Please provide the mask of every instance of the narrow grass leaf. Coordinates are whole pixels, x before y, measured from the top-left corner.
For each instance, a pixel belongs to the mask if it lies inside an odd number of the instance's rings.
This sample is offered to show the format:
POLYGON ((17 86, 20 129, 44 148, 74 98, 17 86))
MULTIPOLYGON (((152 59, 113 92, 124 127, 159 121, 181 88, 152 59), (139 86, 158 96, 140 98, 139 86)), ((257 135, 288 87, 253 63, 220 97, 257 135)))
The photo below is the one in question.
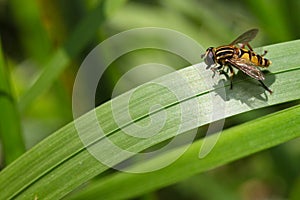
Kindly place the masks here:
POLYGON ((10 74, 8 68, 5 64, 4 56, 2 52, 2 47, 0 42, 0 111, 1 109, 0 116, 0 134, 1 140, 3 147, 3 153, 5 161, 5 164, 9 164, 25 152, 25 146, 23 142, 19 113, 16 102, 14 98, 14 95, 11 89, 10 80, 10 74))
MULTIPOLYGON (((129 199, 168 185, 175 183, 198 173, 207 171, 238 159, 260 151, 280 144, 296 138, 300 136, 300 105, 275 113, 229 129, 225 130, 211 152, 205 157, 201 159, 198 155, 201 147, 203 143, 203 139, 193 143, 183 156, 167 167, 157 171, 142 174, 118 173, 106 177, 100 180, 95 181, 85 190, 70 199, 95 199, 100 197, 107 200, 112 199, 129 199)), ((143 167, 148 168, 156 165, 172 156, 179 149, 176 149, 147 162, 135 167, 143 167)), ((215 137, 213 134, 210 138, 215 137)))
MULTIPOLYGON (((68 65, 71 59, 78 55, 86 45, 96 33, 102 23, 106 20, 106 16, 104 16, 104 13, 107 13, 105 3, 107 1, 101 1, 85 18, 81 20, 65 44, 61 47, 55 52, 53 54, 45 65, 45 67, 38 77, 32 85, 24 95, 20 97, 19 104, 20 110, 23 111, 30 105, 34 102, 34 100, 46 91, 54 82, 68 65)), ((109 6, 114 7, 114 12, 119 6, 124 4, 124 1, 119 1, 116 3, 107 3, 109 6)), ((110 12, 111 16, 114 13, 110 12)))

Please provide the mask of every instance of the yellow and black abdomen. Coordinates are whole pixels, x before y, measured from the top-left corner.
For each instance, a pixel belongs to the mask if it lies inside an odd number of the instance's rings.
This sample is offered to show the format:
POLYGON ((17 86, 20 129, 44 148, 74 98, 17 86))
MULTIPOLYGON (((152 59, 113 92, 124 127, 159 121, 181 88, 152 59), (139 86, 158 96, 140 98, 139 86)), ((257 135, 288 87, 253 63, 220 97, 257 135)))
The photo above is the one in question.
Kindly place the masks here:
POLYGON ((241 58, 249 61, 255 65, 261 67, 268 67, 271 63, 271 61, 257 54, 252 51, 250 51, 246 49, 239 49, 239 58, 241 58))

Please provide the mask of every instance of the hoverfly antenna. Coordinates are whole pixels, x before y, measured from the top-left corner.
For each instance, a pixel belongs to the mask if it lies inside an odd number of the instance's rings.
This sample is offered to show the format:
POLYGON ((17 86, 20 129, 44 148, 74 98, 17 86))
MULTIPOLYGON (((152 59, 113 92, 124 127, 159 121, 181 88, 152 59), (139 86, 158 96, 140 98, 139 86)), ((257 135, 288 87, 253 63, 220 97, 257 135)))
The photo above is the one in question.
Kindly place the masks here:
POLYGON ((208 47, 210 48, 207 48, 204 54, 201 54, 201 59, 202 59, 207 56, 207 55, 211 50, 212 52, 213 47, 208 47))

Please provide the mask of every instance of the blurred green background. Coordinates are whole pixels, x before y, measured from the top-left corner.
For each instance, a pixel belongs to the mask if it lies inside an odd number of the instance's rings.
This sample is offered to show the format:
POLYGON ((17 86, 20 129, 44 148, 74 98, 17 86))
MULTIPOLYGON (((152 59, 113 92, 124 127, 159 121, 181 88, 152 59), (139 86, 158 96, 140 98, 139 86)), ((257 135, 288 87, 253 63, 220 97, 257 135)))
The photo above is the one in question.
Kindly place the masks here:
MULTIPOLYGON (((59 128, 73 120, 71 103, 73 83, 78 69, 85 57, 97 44, 117 33, 134 28, 143 27, 160 27, 169 28, 185 34, 197 41, 205 48, 229 43, 240 34, 251 28, 259 28, 260 32, 251 45, 256 47, 298 39, 300 35, 300 1, 296 0, 230 0, 226 1, 216 0, 114 0, 107 1, 87 0, 35 0, 31 1, 7 0, 0 0, 0 35, 7 73, 13 97, 19 109, 18 113, 24 146, 28 149, 59 128), (37 95, 30 94, 28 102, 28 92, 39 75, 48 66, 50 70, 49 77, 54 77, 54 81, 39 86, 43 89, 37 95), (56 68, 55 60, 57 53, 63 49, 66 53, 63 66, 58 67, 61 71, 55 75, 56 68)), ((138 199, 270 199, 300 198, 300 183, 299 172, 300 156, 299 139, 290 142, 189 179, 175 185, 161 189, 138 199)), ((97 106, 110 99, 115 85, 122 75, 138 65, 153 62, 165 64, 175 69, 185 68, 189 65, 186 61, 170 53, 148 49, 138 51, 120 58, 111 65, 102 77, 96 100, 97 106)), ((290 103, 253 111, 226 119, 226 127, 230 127, 290 106, 299 102, 290 103)), ((121 93, 154 77, 158 77, 167 72, 155 69, 143 73, 137 74, 126 79, 118 90, 121 93)), ((6 166, 1 152, 2 168, 6 166)), ((205 131, 207 127, 200 127, 199 132, 205 131)))

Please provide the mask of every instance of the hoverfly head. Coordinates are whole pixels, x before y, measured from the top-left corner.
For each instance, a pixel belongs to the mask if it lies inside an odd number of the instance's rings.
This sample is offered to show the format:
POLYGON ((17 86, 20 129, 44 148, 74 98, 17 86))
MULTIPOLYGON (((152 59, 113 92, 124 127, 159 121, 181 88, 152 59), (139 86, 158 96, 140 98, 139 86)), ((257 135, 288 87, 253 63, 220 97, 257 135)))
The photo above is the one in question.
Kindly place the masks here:
POLYGON ((205 54, 203 54, 202 53, 201 58, 204 58, 204 61, 207 66, 208 66, 207 68, 211 67, 210 66, 215 64, 216 63, 215 54, 215 48, 211 47, 210 47, 206 50, 205 54))

